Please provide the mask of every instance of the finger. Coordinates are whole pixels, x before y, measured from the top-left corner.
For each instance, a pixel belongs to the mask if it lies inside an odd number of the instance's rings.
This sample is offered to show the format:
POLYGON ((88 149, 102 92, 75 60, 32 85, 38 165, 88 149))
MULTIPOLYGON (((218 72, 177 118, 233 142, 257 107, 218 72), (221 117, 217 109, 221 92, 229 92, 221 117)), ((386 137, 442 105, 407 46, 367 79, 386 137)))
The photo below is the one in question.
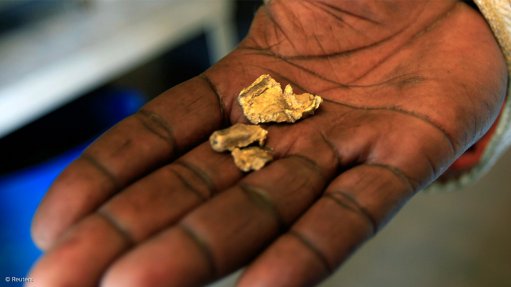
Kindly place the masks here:
POLYGON ((146 105, 142 110, 119 123, 90 146, 81 157, 71 164, 57 179, 41 204, 33 221, 33 238, 40 247, 48 248, 61 233, 69 226, 85 215, 91 212, 118 190, 155 167, 170 160, 186 147, 204 138, 212 131, 219 128, 223 120, 223 110, 219 97, 204 78, 197 77, 170 90, 146 105))
POLYGON ((226 153, 220 153, 213 151, 208 143, 204 143, 171 164, 161 168, 132 185, 117 195, 100 208, 99 212, 108 217, 127 234, 133 242, 140 242, 161 229, 174 223, 189 211, 208 200, 212 197, 236 183, 244 174, 235 166, 230 155, 226 153))
POLYGON ((375 233, 381 226, 413 193, 408 181, 404 179, 392 169, 379 165, 361 165, 344 173, 334 180, 327 189, 325 193, 292 227, 290 231, 277 240, 249 266, 238 282, 240 286, 312 286, 331 273, 362 243, 375 233))
POLYGON ((250 174, 236 185, 186 216, 178 225, 163 232, 143 244, 123 257, 113 265, 102 282, 106 286, 139 286, 144 283, 153 286, 180 286, 199 285, 230 272, 244 264, 311 205, 324 187, 325 183, 335 170, 336 161, 325 142, 321 144, 311 139, 309 147, 300 146, 304 151, 314 147, 318 152, 314 160, 297 155, 292 155, 277 161, 260 171, 250 174))
POLYGON ((243 175, 233 163, 229 155, 213 152, 208 143, 205 143, 184 155, 171 164, 163 167, 133 184, 110 200, 96 213, 79 222, 62 241, 49 251, 35 267, 33 272, 34 276, 43 276, 43 280, 38 277, 37 282, 43 286, 64 286, 73 282, 80 282, 80 286, 95 286, 102 273, 114 259, 131 247, 163 228, 174 223, 190 210, 201 204, 220 191, 235 183, 243 175), (109 241, 108 245, 102 244, 102 241, 109 241), (76 266, 87 266, 87 268, 76 268, 76 266), (54 276, 50 275, 54 272, 59 272, 54 276))
POLYGON ((29 276, 37 282, 37 286, 46 287, 80 286, 87 287, 99 286, 99 276, 106 267, 121 253, 129 248, 132 243, 124 236, 114 228, 112 228, 111 222, 104 217, 95 214, 87 217, 68 231, 59 242, 42 257, 31 270, 29 276))

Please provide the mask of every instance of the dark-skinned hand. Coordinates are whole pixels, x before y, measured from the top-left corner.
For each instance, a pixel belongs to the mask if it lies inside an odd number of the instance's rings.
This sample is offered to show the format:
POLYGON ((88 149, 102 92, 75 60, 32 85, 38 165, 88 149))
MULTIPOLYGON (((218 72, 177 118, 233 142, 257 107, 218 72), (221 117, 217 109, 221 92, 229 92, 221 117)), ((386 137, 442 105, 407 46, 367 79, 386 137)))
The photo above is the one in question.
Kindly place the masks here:
POLYGON ((36 286, 191 286, 202 285, 248 264, 239 281, 239 286, 307 286, 319 282, 334 270, 362 243, 369 238, 415 193, 428 185, 487 130, 497 116, 505 95, 507 74, 502 54, 482 16, 459 0, 358 0, 273 0, 258 11, 249 34, 239 47, 203 74, 169 90, 143 107, 141 111, 117 124, 94 143, 60 175, 43 201, 34 219, 33 232, 35 242, 47 252, 30 272, 36 286), (246 122, 237 100, 238 92, 266 72, 283 84, 291 84, 297 92, 308 92, 322 96, 325 100, 315 115, 291 125, 270 125, 267 146, 274 150, 275 160, 262 170, 246 174, 236 169, 229 154, 213 152, 206 140, 213 131, 237 122, 246 122))

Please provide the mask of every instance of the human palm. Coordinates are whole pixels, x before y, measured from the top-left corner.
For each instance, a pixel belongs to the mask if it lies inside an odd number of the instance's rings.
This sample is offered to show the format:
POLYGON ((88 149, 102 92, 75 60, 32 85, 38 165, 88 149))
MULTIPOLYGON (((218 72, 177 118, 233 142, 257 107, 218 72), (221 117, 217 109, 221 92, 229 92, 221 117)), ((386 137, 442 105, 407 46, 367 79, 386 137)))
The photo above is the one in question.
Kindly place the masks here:
POLYGON ((175 286, 201 285, 249 263, 239 285, 278 286, 310 285, 327 276, 360 244, 375 233, 414 193, 428 185, 487 130, 497 115, 505 94, 506 72, 502 57, 489 29, 478 13, 459 1, 381 1, 273 0, 258 11, 249 35, 232 53, 203 74, 171 89, 146 105, 141 111, 115 126, 87 149, 57 180, 41 205, 34 221, 34 240, 47 252, 34 268, 31 275, 38 286, 175 286), (267 146, 273 148, 275 161, 260 171, 244 174, 235 167, 229 155, 213 152, 206 141, 211 132, 234 123, 246 121, 236 100, 237 93, 262 74, 269 74, 282 83, 292 85, 297 92, 305 91, 323 96, 324 101, 315 115, 291 125, 269 125, 267 146))

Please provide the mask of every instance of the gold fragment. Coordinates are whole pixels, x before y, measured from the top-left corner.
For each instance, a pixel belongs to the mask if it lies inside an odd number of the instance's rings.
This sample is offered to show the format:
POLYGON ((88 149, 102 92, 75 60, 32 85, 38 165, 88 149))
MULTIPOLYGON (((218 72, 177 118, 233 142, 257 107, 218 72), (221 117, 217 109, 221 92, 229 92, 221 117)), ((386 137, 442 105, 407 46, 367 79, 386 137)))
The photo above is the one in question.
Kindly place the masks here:
POLYGON ((227 150, 231 151, 235 148, 240 148, 245 147, 257 141, 260 146, 262 146, 266 138, 268 132, 264 129, 259 126, 255 125, 250 125, 238 123, 226 129, 215 131, 210 137, 210 144, 213 150, 220 152, 226 151, 227 150))
POLYGON ((273 122, 281 123, 284 122, 292 123, 304 117, 314 114, 314 111, 318 108, 322 101, 321 97, 307 93, 299 94, 294 94, 291 86, 287 85, 283 92, 280 84, 269 75, 267 74, 261 76, 248 87, 242 90, 237 98, 247 119, 253 124, 273 122))
MULTIPOLYGON (((288 84, 283 91, 280 84, 268 75, 266 74, 261 76, 253 83, 248 87, 242 90, 237 98, 247 119, 254 124, 274 122, 279 123, 287 122, 293 123, 300 119, 314 114, 315 110, 319 107, 322 101, 321 97, 307 93, 299 94, 294 94, 292 87, 288 84)), ((263 146, 268 132, 264 129, 257 125, 249 125, 238 123, 226 129, 215 131, 209 138, 212 149, 219 152, 230 150, 237 167, 246 172, 260 169, 273 159, 271 151, 263 146), (260 145, 258 146, 248 146, 256 142, 260 145)))
POLYGON ((234 162, 238 168, 245 172, 252 170, 259 170, 264 167, 266 163, 270 162, 273 158, 271 152, 268 150, 260 147, 254 146, 255 147, 250 147, 242 149, 236 148, 232 150, 231 154, 234 158, 234 162))

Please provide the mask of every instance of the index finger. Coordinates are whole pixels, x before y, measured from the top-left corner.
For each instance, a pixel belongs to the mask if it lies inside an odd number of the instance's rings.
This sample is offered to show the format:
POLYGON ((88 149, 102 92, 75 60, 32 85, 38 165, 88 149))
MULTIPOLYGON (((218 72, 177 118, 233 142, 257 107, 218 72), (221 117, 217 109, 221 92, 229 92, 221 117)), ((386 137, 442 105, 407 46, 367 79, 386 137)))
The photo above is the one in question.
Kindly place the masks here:
POLYGON ((171 160, 187 147, 194 146, 213 131, 219 128, 224 120, 223 101, 207 77, 199 76, 174 87, 146 105, 138 112, 117 124, 97 140, 57 178, 39 207, 33 222, 32 230, 34 241, 43 249, 50 247, 57 237, 67 228, 81 218, 94 210, 102 203, 126 185, 162 164, 171 160))

